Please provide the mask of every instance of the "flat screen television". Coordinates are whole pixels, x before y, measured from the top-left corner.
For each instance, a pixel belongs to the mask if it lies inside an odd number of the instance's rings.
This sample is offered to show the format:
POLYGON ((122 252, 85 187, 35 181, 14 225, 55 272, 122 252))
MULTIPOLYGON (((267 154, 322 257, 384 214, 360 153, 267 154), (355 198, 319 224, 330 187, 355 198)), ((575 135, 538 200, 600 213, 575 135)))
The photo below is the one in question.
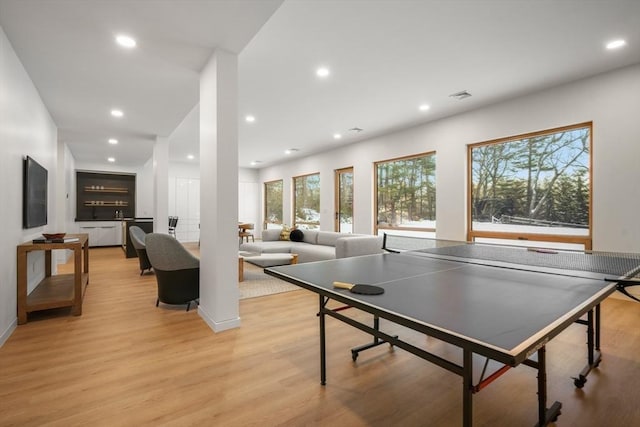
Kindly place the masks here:
POLYGON ((48 224, 47 223, 47 204, 48 182, 48 171, 28 155, 24 161, 23 188, 23 228, 28 229, 48 224))

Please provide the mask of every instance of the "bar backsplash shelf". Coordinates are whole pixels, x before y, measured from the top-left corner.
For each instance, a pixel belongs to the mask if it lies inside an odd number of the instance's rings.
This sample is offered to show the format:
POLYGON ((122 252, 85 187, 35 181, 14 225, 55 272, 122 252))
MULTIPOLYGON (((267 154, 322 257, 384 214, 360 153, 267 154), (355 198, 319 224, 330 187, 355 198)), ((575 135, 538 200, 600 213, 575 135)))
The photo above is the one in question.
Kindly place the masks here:
POLYGON ((107 220, 112 220, 125 217, 135 217, 135 202, 136 174, 131 174, 85 171, 77 171, 76 180, 77 185, 76 216, 76 221, 107 220))

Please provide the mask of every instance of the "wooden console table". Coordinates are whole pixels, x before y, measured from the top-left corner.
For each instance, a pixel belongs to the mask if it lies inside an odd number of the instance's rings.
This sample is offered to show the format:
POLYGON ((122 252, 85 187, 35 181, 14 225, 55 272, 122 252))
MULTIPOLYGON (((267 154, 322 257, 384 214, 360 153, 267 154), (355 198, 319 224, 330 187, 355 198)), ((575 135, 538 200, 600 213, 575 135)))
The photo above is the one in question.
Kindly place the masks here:
POLYGON ((25 324, 28 319, 28 313, 47 309, 66 307, 72 307, 71 314, 78 316, 82 314, 82 297, 89 278, 89 247, 88 234, 69 234, 67 238, 77 238, 77 241, 64 243, 38 243, 26 242, 17 246, 17 298, 18 324, 25 324), (27 253, 39 250, 45 251, 45 277, 30 294, 27 294, 27 253), (52 250, 65 249, 74 250, 74 273, 70 274, 51 275, 52 266, 51 262, 52 250))

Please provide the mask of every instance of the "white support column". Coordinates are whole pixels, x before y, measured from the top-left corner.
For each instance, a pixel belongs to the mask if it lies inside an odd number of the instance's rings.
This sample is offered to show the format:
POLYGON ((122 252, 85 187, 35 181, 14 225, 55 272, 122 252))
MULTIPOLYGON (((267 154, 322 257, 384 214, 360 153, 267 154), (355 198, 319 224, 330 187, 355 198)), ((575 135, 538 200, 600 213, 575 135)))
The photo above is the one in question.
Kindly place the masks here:
POLYGON ((200 303, 198 311, 200 315, 210 326, 216 332, 240 326, 238 281, 237 270, 238 256, 237 252, 238 244, 237 224, 238 206, 238 100, 237 55, 221 50, 216 50, 201 74, 200 79, 200 198, 201 219, 200 240, 200 303))
POLYGON ((168 138, 158 136, 154 145, 153 156, 153 171, 154 181, 153 192, 154 196, 153 200, 154 214, 154 232, 163 233, 168 233, 168 179, 169 159, 168 138))

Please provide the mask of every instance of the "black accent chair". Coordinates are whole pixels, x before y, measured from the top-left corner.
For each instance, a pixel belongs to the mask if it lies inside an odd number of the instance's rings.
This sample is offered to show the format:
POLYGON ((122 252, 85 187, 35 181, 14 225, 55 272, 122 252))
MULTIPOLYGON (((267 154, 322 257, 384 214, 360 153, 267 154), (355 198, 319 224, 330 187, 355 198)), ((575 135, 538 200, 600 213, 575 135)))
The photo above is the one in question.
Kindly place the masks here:
POLYGON ((160 302, 167 304, 187 304, 187 311, 189 311, 191 302, 198 304, 199 294, 199 259, 193 255, 177 240, 168 234, 154 233, 148 233, 145 242, 148 257, 155 272, 158 288, 157 307, 160 302))
POLYGON ((131 226, 129 229, 130 237, 132 244, 134 247, 139 260, 139 264, 141 272, 140 275, 144 275, 143 274, 145 270, 151 270, 152 266, 147 255, 145 242, 146 236, 146 232, 137 226, 131 226))

